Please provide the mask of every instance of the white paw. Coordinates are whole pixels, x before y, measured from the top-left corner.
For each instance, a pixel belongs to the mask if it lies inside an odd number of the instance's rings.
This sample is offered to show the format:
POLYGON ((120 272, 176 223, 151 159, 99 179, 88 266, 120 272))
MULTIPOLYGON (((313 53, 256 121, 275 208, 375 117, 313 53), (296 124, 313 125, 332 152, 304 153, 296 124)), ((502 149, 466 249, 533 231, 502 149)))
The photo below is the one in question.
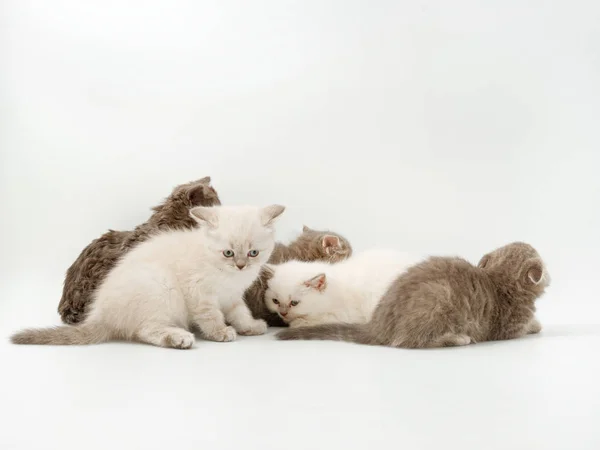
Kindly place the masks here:
POLYGON ((179 332, 172 332, 165 336, 164 340, 165 346, 178 349, 190 349, 195 341, 195 336, 191 333, 183 330, 179 332))
POLYGON ((469 336, 465 335, 458 335, 460 336, 456 336, 454 341, 457 346, 461 346, 468 345, 471 343, 471 339, 469 336))
POLYGON ((249 335, 247 336, 256 335, 261 335, 266 333, 267 329, 267 323, 263 320, 253 320, 248 326, 240 329, 238 331, 240 335, 249 335))
POLYGON ((219 342, 228 342, 233 341, 237 338, 237 334, 234 328, 230 326, 228 326, 214 332, 213 335, 207 338, 219 342))

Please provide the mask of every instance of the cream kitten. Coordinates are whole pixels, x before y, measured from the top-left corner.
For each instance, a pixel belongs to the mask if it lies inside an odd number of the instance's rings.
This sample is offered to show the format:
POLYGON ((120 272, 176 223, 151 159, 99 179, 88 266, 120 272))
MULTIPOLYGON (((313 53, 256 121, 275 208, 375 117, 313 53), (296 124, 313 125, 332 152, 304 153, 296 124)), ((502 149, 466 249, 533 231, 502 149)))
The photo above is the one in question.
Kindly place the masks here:
POLYGON ((267 265, 267 269, 272 272, 265 295, 265 302, 268 309, 277 314, 292 327, 296 327, 335 322, 354 323, 364 323, 369 321, 375 307, 392 282, 396 278, 417 259, 406 254, 385 250, 370 250, 353 256, 346 260, 335 264, 320 262, 312 262, 290 261, 280 265, 267 265))
POLYGON ((163 232, 136 246, 121 259, 96 291, 92 308, 87 318, 79 326, 26 330, 13 335, 12 342, 19 344, 72 345, 97 343, 115 339, 140 341, 158 346, 187 349, 193 345, 194 335, 188 330, 198 328, 205 338, 214 341, 233 341, 237 332, 244 335, 264 334, 267 327, 264 321, 254 319, 243 300, 244 293, 258 276, 261 267, 269 258, 275 245, 273 223, 284 210, 283 206, 273 205, 261 209, 253 207, 197 207, 190 210, 190 216, 199 223, 199 228, 191 230, 163 232))

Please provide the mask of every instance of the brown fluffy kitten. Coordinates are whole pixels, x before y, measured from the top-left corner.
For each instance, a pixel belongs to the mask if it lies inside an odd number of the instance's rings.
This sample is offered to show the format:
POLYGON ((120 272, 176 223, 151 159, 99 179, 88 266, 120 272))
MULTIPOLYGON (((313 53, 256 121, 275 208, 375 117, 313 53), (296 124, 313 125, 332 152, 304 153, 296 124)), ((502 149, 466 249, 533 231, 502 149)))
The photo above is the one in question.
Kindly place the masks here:
POLYGON ((550 281, 542 260, 536 250, 528 244, 517 242, 500 248, 484 256, 477 267, 460 258, 432 257, 410 268, 393 283, 376 308, 371 321, 364 325, 332 324, 285 330, 278 334, 278 338, 283 340, 302 339, 324 339, 349 341, 366 344, 406 348, 426 348, 464 345, 485 341, 512 339, 541 331, 541 326, 535 317, 535 300, 541 296, 550 281))
MULTIPOLYGON (((328 231, 316 231, 304 225, 302 234, 287 246, 277 242, 268 264, 280 264, 290 260, 310 261, 323 260, 333 263, 341 261, 351 256, 352 248, 348 240, 338 234, 328 231)), ((288 325, 277 314, 269 311, 266 306, 264 299, 264 295, 267 288, 267 283, 271 275, 267 270, 263 270, 258 278, 250 288, 246 291, 244 300, 255 317, 264 319, 268 325, 284 327, 288 325)))
POLYGON ((212 206, 221 204, 217 192, 210 186, 210 177, 206 177, 199 180, 177 186, 162 204, 152 208, 154 212, 146 222, 138 226, 132 231, 118 231, 110 230, 87 246, 68 270, 65 278, 62 297, 58 307, 58 311, 64 323, 75 324, 83 320, 92 301, 92 294, 114 266, 119 258, 137 244, 146 240, 152 233, 162 229, 185 229, 195 227, 195 222, 189 215, 190 208, 197 206, 212 206))

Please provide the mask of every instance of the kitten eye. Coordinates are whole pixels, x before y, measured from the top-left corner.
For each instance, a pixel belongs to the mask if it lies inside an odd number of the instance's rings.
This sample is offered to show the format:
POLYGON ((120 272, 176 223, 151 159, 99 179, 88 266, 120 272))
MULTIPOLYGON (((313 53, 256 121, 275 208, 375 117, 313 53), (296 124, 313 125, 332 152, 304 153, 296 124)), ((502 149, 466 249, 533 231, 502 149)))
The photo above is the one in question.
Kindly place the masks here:
POLYGON ((277 305, 280 303, 277 299, 272 299, 273 303, 277 305))
POLYGON ((290 302, 291 306, 295 306, 299 304, 299 301, 294 301, 296 300, 292 301, 291 304, 290 302))
POLYGON ((259 251, 257 250, 251 250, 248 252, 248 256, 251 257, 257 257, 259 253, 259 251))
POLYGON ((225 250, 221 253, 227 258, 230 258, 234 256, 234 252, 231 250, 225 250))

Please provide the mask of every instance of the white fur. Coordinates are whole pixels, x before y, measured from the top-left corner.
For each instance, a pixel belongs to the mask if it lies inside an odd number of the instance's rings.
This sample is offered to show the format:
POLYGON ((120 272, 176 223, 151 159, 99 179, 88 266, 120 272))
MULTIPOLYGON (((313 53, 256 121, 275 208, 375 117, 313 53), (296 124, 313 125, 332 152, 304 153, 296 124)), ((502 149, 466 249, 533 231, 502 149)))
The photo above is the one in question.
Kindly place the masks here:
POLYGON ((394 279, 410 266, 419 260, 413 256, 389 250, 371 250, 357 254, 346 260, 335 264, 319 262, 310 262, 290 261, 280 265, 268 266, 273 273, 265 294, 265 302, 269 310, 278 314, 292 327, 338 322, 351 323, 363 323, 369 321, 375 307, 394 279), (314 276, 325 273, 325 284, 321 290, 315 285, 314 276), (291 301, 299 301, 295 307, 291 305, 291 301), (309 280, 313 280, 313 286, 307 286, 309 280), (277 306, 272 299, 276 299, 281 303, 277 306), (286 317, 281 315, 287 311, 286 317))
POLYGON ((208 340, 230 341, 236 338, 236 330, 241 334, 263 334, 266 330, 265 321, 253 319, 243 300, 243 294, 258 276, 261 267, 268 259, 274 247, 274 231, 271 223, 283 211, 283 207, 230 207, 224 206, 210 208, 200 207, 191 210, 191 214, 201 225, 198 229, 186 231, 173 231, 159 234, 131 250, 110 273, 96 292, 93 308, 83 325, 94 324, 95 329, 105 329, 109 338, 140 340, 154 345, 184 348, 190 348, 195 339, 189 329, 197 327, 208 340), (226 258, 222 252, 229 249, 235 251, 235 258, 226 258), (247 256, 250 250, 260 250, 259 255, 254 258, 247 256), (241 270, 236 266, 236 262, 248 264, 241 270))

